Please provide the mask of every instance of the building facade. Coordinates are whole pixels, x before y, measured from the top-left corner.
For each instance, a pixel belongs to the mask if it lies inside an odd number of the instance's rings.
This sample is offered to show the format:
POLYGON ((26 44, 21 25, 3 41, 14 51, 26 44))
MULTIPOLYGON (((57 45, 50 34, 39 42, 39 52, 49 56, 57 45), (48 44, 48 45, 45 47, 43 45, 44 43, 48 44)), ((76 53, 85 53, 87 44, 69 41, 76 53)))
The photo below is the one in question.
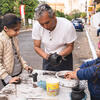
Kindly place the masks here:
POLYGON ((79 10, 81 12, 85 12, 85 0, 40 0, 40 1, 48 3, 54 10, 58 10, 65 13, 65 14, 69 14, 71 11, 75 10, 79 10))

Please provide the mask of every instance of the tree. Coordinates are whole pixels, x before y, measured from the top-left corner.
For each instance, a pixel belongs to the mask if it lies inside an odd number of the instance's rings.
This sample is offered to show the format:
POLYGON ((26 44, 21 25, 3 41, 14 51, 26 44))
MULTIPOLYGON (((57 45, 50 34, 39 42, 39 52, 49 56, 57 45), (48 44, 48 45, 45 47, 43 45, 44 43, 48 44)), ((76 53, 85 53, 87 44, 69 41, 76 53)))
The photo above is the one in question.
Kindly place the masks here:
POLYGON ((86 18, 87 14, 84 12, 82 12, 81 15, 82 18, 86 18))
POLYGON ((98 8, 96 12, 100 12, 100 8, 98 8))
POLYGON ((78 10, 76 9, 74 10, 69 14, 73 17, 71 18, 75 18, 73 19, 78 18, 81 16, 81 12, 78 10))
POLYGON ((14 13, 18 16, 20 16, 20 12, 19 8, 20 4, 20 0, 16 0, 14 3, 14 13))
POLYGON ((25 15, 26 21, 27 23, 28 19, 32 19, 34 15, 34 11, 38 4, 39 4, 38 0, 0 0, 0 15, 4 15, 6 13, 13 13, 17 15, 18 16, 20 16, 20 13, 19 8, 21 4, 24 4, 25 6, 25 15))
POLYGON ((0 0, 0 11, 1 15, 5 15, 3 14, 8 13, 11 12, 9 13, 14 13, 14 0, 0 0))
POLYGON ((32 19, 34 15, 34 11, 38 4, 39 3, 38 0, 22 0, 24 1, 19 4, 23 3, 25 6, 25 16, 27 20, 29 18, 32 19))
MULTIPOLYGON (((19 0, 19 7, 22 4, 25 5, 25 19, 26 19, 26 24, 28 24, 28 19, 33 19, 34 16, 34 11, 35 9, 39 3, 38 0, 23 0, 23 1, 19 0)), ((18 13, 17 11, 16 13, 18 13)), ((18 1, 18 0, 17 0, 18 1)), ((17 10, 18 11, 18 10, 17 10)))
POLYGON ((37 6, 39 2, 37 1, 39 0, 23 0, 23 3, 22 1, 21 3, 22 0, 0 0, 0 11, 3 16, 5 13, 15 13, 17 15, 21 14, 19 12, 19 8, 21 4, 24 4, 25 6, 25 12, 26 16, 25 14, 26 19, 31 18, 32 19, 34 15, 34 10, 37 6))
POLYGON ((57 10, 58 11, 55 11, 57 17, 65 17, 64 13, 57 10))

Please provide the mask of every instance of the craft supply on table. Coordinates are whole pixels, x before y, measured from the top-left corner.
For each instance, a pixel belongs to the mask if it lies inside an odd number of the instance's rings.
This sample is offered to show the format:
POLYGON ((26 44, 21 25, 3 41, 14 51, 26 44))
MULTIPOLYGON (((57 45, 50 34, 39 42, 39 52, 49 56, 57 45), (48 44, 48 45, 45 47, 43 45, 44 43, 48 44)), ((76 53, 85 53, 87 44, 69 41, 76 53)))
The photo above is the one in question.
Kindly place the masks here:
POLYGON ((56 96, 59 92, 59 80, 55 78, 49 78, 46 80, 46 84, 47 94, 51 96, 56 96))

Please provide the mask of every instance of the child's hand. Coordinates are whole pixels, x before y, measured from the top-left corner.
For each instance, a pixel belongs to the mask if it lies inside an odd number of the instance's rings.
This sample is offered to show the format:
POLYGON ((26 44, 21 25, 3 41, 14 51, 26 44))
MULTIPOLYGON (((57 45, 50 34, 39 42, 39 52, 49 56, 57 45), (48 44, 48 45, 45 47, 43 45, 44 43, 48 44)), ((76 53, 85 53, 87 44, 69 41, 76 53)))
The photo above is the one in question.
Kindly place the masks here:
POLYGON ((33 69, 31 66, 27 66, 26 68, 25 66, 25 70, 26 70, 30 73, 32 73, 33 69))
POLYGON ((81 69, 79 68, 76 68, 74 71, 78 72, 77 71, 81 69))
POLYGON ((19 76, 15 76, 17 77, 13 77, 9 82, 9 84, 14 84, 12 83, 16 84, 21 80, 19 76))
POLYGON ((77 79, 76 73, 78 72, 75 71, 71 71, 73 72, 68 72, 64 75, 66 79, 77 79))

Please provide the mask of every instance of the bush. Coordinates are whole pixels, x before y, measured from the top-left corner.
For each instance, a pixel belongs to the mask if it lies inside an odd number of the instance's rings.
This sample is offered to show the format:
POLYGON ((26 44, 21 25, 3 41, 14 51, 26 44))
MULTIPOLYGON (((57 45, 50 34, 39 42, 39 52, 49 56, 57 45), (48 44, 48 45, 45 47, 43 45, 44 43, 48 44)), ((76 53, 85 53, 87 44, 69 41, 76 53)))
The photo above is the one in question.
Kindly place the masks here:
POLYGON ((57 17, 65 17, 65 14, 64 13, 57 10, 58 11, 55 11, 57 17))
POLYGON ((64 13, 57 10, 58 11, 55 11, 56 16, 59 17, 63 17, 71 21, 72 19, 81 18, 79 17, 86 18, 86 13, 85 12, 81 12, 78 10, 73 10, 69 15, 65 15, 64 13))
POLYGON ((65 18, 71 21, 73 18, 73 16, 67 15, 66 14, 65 18))
POLYGON ((81 18, 86 18, 87 14, 84 12, 81 13, 81 18))
POLYGON ((98 8, 96 12, 100 12, 100 8, 98 8))

